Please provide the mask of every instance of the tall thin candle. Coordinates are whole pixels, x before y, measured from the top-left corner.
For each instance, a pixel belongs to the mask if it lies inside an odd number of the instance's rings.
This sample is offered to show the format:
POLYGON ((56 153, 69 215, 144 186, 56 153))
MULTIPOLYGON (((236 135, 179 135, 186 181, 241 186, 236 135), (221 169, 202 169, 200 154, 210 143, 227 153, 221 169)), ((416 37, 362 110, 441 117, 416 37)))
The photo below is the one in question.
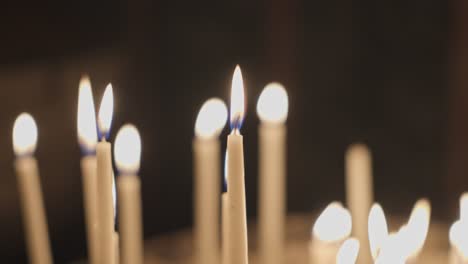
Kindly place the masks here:
POLYGON ((92 92, 90 82, 87 77, 83 77, 80 81, 79 88, 78 111, 77 119, 78 139, 82 152, 81 165, 83 192, 83 199, 87 236, 88 256, 90 264, 99 264, 97 259, 99 251, 98 246, 98 233, 97 200, 96 155, 95 157, 97 139, 96 118, 92 92))
POLYGON ((286 131, 285 121, 287 117, 288 107, 288 96, 283 86, 278 83, 270 83, 264 89, 259 98, 257 106, 257 112, 261 122, 259 129, 259 202, 258 206, 259 210, 259 255, 263 264, 280 264, 284 262, 284 255, 283 251, 284 247, 285 231, 286 205, 286 131))
POLYGON ((219 230, 220 185, 220 144, 218 136, 226 123, 227 117, 227 109, 223 101, 216 98, 212 98, 205 102, 201 108, 195 124, 195 137, 193 141, 194 161, 194 234, 195 238, 194 243, 196 259, 198 264, 220 264, 219 243, 219 239, 220 235, 219 230))
POLYGON ((13 131, 13 145, 16 156, 15 167, 17 175, 19 191, 26 237, 27 247, 30 263, 35 264, 49 264, 53 263, 46 217, 37 162, 33 155, 36 148, 37 138, 37 126, 32 116, 26 113, 22 113, 15 121, 13 131))
POLYGON ((140 167, 141 147, 141 140, 137 129, 132 125, 126 124, 119 131, 116 138, 115 143, 114 153, 116 165, 120 175, 117 180, 118 190, 120 234, 121 239, 122 261, 123 264, 143 264, 143 241, 142 220, 141 197, 141 185, 140 180, 137 174, 140 167))
POLYGON ((230 260, 229 264, 248 264, 248 258, 247 224, 246 209, 245 184, 244 156, 243 149, 243 138, 240 132, 244 116, 244 89, 241 71, 238 65, 235 70, 232 82, 231 97, 230 119, 232 131, 228 137, 228 141, 227 146, 229 158, 228 167, 228 185, 229 189, 228 194, 230 220, 229 221, 229 240, 228 247, 230 260))
POLYGON ((114 225, 114 214, 112 194, 112 188, 113 176, 111 154, 111 144, 106 141, 109 134, 112 121, 113 105, 113 97, 112 86, 109 84, 106 88, 100 107, 98 117, 98 123, 101 140, 97 145, 96 149, 97 163, 97 179, 99 218, 98 224, 99 230, 99 249, 100 255, 99 257, 100 263, 111 263, 113 259, 114 249, 113 243, 114 225))

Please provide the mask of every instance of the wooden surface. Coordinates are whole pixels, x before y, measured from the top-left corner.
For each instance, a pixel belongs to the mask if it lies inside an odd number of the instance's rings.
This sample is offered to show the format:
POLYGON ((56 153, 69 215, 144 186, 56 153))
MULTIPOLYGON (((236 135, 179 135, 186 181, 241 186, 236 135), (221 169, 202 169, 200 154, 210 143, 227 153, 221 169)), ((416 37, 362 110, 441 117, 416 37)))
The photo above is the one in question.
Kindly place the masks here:
MULTIPOLYGON (((153 239, 146 242, 145 249, 145 263, 170 264, 188 264, 192 263, 191 252, 192 254, 191 243, 192 239, 191 230, 187 229, 153 239)), ((312 214, 298 214, 294 215, 290 215, 287 220, 287 250, 286 263, 296 264, 309 263, 307 247, 310 236, 310 230, 315 218, 312 214)), ((429 238, 424 247, 418 263, 431 264, 435 264, 448 263, 447 257, 448 247, 448 231, 445 225, 437 223, 431 223, 429 234, 429 238)), ((254 264, 258 263, 256 259, 256 239, 255 222, 249 222, 249 263, 254 264)), ((393 217, 389 222, 391 231, 397 229, 403 221, 393 217)))

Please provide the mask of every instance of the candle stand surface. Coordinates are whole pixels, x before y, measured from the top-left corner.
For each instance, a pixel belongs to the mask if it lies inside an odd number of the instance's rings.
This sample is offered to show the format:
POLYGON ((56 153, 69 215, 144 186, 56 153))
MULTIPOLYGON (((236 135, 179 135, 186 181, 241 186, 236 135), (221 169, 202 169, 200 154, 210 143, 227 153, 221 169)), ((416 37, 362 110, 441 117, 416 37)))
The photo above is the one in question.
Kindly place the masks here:
MULTIPOLYGON (((192 229, 184 229, 179 231, 156 237, 145 241, 145 263, 166 264, 188 264, 195 263, 192 258, 192 229)), ((310 238, 311 227, 316 218, 315 214, 291 214, 287 216, 286 237, 285 264, 313 264, 309 261, 308 248, 310 238)), ((448 237, 448 226, 437 222, 432 222, 430 228, 427 240, 419 258, 417 263, 434 264, 448 263, 448 254, 449 250, 448 237)), ((260 264, 257 257, 256 226, 256 222, 250 220, 248 224, 249 242, 249 264, 260 264)), ((393 231, 398 229, 404 221, 404 217, 390 217, 388 221, 389 223, 389 230, 393 231)))

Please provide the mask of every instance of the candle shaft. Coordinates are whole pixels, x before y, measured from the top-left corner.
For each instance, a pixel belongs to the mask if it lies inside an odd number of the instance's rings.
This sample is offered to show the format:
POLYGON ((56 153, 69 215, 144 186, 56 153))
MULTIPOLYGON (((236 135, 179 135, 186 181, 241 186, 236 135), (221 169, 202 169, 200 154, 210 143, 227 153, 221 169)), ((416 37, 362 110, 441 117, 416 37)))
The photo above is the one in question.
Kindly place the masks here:
POLYGON ((27 246, 30 263, 35 264, 49 264, 53 263, 46 217, 42 194, 41 185, 39 177, 38 167, 36 159, 32 157, 23 157, 17 159, 15 164, 18 180, 18 184, 24 222, 27 246))
POLYGON ((266 264, 279 264, 283 263, 284 236, 286 207, 286 183, 285 179, 286 171, 286 143, 285 139, 286 133, 286 128, 283 123, 275 124, 264 123, 259 126, 259 197, 259 247, 261 263, 266 264))
POLYGON ((196 252, 197 264, 220 264, 219 248, 220 250, 219 229, 220 185, 220 144, 218 139, 213 137, 208 139, 196 138, 193 143, 194 155, 194 188, 194 214, 195 240, 194 244, 196 252))
POLYGON ((111 144, 107 142, 103 141, 98 143, 96 148, 97 166, 97 177, 98 197, 99 219, 98 223, 99 235, 99 249, 100 255, 99 257, 100 263, 109 263, 113 258, 113 244, 114 222, 114 213, 112 193, 112 188, 113 177, 111 157, 111 144))
POLYGON ((243 140, 242 136, 234 132, 228 136, 228 154, 229 158, 228 163, 228 179, 229 209, 229 214, 230 218, 229 223, 229 238, 228 247, 230 260, 230 264, 248 264, 248 252, 247 229, 246 209, 244 160, 243 149, 243 140))
POLYGON ((123 175, 118 177, 117 184, 118 191, 119 221, 121 241, 121 256, 123 264, 143 264, 143 241, 142 220, 141 197, 141 186, 140 179, 135 175, 123 175))
POLYGON ((365 264, 372 263, 368 238, 368 230, 367 226, 368 220, 368 216, 373 200, 371 161, 371 156, 367 147, 361 144, 357 144, 350 147, 346 155, 346 186, 347 204, 352 216, 352 235, 357 238, 361 244, 359 257, 357 262, 365 264))
POLYGON ((230 260, 228 247, 229 248, 229 218, 229 214, 228 193, 226 192, 222 194, 222 264, 230 264, 229 260, 230 260))
POLYGON ((116 264, 120 264, 120 245, 119 236, 118 232, 114 232, 113 237, 114 254, 114 258, 112 263, 116 264))
POLYGON ((97 206, 97 180, 96 176, 97 172, 96 163, 96 157, 90 155, 82 158, 81 163, 82 176, 84 207, 85 205, 85 214, 88 248, 88 256, 90 264, 98 264, 99 262, 97 258, 99 253, 98 244, 99 246, 98 235, 98 228, 97 224, 98 220, 97 213, 98 213, 97 206))

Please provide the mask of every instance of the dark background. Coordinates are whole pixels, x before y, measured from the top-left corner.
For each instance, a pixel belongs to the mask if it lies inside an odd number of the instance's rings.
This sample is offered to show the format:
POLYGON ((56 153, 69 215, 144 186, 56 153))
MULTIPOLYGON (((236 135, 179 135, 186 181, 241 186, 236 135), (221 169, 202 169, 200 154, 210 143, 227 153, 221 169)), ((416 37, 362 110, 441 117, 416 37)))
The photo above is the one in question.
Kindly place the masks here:
MULTIPOLYGON (((255 218, 257 189, 257 118, 255 112, 256 100, 264 85, 271 81, 280 81, 286 86, 290 97, 289 138, 288 208, 290 212, 307 212, 319 209, 332 200, 344 200, 344 151, 349 144, 358 141, 368 143, 374 155, 375 197, 390 214, 408 214, 415 200, 423 195, 431 198, 435 218, 447 221, 455 219, 458 195, 466 188, 468 136, 468 83, 465 79, 468 41, 464 1, 420 0, 413 1, 331 0, 304 1, 296 0, 248 1, 154 1, 150 0, 114 1, 48 1, 29 3, 5 4, 0 11, 0 147, 0 257, 2 263, 24 263, 26 259, 11 143, 12 122, 20 112, 28 111, 35 117, 39 128, 39 141, 37 150, 55 260, 61 264, 86 255, 79 162, 80 153, 76 137, 76 117, 79 77, 85 73, 90 75, 97 105, 108 82, 113 82, 116 102, 112 138, 123 123, 132 122, 139 128, 143 140, 142 169, 145 236, 149 237, 190 226, 192 201, 192 162, 191 143, 195 118, 201 104, 210 97, 217 96, 229 101, 230 81, 235 65, 240 64, 245 78, 247 102, 247 116, 244 124, 248 218, 255 218)), ((228 131, 223 131, 223 144, 228 131)))

